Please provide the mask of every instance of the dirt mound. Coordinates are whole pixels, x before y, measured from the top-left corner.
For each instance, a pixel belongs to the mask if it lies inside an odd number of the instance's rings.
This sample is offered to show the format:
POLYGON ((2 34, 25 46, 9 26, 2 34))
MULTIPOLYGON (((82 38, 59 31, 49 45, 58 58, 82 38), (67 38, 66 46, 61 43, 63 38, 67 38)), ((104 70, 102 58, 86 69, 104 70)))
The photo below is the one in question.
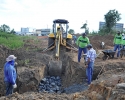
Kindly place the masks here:
POLYGON ((54 94, 40 93, 34 92, 27 92, 23 94, 21 94, 15 93, 7 97, 1 97, 0 100, 73 100, 73 95, 69 95, 63 94, 62 95, 54 94))
POLYGON ((101 42, 104 42, 105 44, 105 49, 108 49, 107 45, 108 46, 113 46, 113 42, 114 36, 110 35, 103 36, 95 35, 96 36, 91 36, 89 37, 90 41, 90 42, 93 46, 95 49, 101 49, 101 45, 100 47, 101 42))
POLYGON ((38 91, 38 85, 41 79, 45 77, 46 73, 45 74, 46 70, 45 71, 46 67, 44 64, 41 64, 41 67, 40 64, 36 65, 38 66, 33 66, 28 68, 24 67, 18 68, 18 80, 17 81, 18 89, 17 89, 19 93, 23 93, 29 91, 38 91))

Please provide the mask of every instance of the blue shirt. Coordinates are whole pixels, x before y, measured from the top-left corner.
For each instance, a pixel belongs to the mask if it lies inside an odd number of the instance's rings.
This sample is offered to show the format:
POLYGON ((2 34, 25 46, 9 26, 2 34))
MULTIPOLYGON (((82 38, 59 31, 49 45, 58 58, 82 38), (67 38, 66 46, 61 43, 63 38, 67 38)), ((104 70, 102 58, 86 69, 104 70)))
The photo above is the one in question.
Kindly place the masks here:
POLYGON ((88 61, 88 58, 90 58, 90 62, 94 62, 96 57, 96 52, 92 47, 91 49, 87 51, 86 61, 88 61))
POLYGON ((4 66, 4 81, 11 83, 13 85, 16 83, 16 79, 17 75, 16 77, 16 71, 14 67, 14 63, 16 62, 12 61, 8 61, 10 62, 6 62, 4 66))

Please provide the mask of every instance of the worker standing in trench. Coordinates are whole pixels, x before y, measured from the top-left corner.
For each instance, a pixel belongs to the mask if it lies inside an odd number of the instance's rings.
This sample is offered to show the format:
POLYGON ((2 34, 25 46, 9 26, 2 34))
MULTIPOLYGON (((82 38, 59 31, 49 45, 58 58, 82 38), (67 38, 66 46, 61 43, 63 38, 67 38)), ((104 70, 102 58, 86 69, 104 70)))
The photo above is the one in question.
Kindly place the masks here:
MULTIPOLYGON (((86 36, 86 33, 83 33, 82 36, 80 36, 77 40, 76 44, 77 44, 79 48, 78 51, 78 62, 80 62, 81 57, 82 53, 83 51, 85 55, 87 52, 87 48, 86 48, 88 44, 90 44, 89 38, 86 36)), ((85 61, 85 56, 84 59, 85 61)))
POLYGON ((120 31, 118 31, 114 38, 113 45, 114 43, 114 51, 116 52, 117 48, 118 50, 117 55, 117 59, 120 55, 120 48, 122 41, 122 34, 121 36, 120 31))
POLYGON ((13 55, 11 55, 5 60, 7 61, 4 66, 4 80, 6 87, 6 96, 8 96, 8 95, 13 93, 13 89, 16 88, 17 88, 16 81, 16 76, 17 78, 16 71, 16 70, 14 66, 15 66, 15 59, 18 58, 13 55))
POLYGON ((91 44, 90 43, 87 47, 88 51, 87 50, 86 60, 86 64, 85 62, 86 66, 86 73, 88 84, 91 84, 93 73, 94 68, 94 64, 96 56, 96 52, 93 48, 91 44))

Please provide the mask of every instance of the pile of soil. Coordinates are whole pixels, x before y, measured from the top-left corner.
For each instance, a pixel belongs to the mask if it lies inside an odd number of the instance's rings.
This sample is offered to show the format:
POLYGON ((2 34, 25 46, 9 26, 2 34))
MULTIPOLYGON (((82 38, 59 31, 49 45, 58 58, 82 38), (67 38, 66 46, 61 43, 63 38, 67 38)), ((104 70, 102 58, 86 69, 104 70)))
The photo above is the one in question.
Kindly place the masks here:
POLYGON ((105 43, 105 49, 108 49, 108 46, 112 46, 111 47, 113 46, 113 42, 114 36, 113 35, 109 35, 103 36, 96 35, 94 36, 90 36, 89 38, 90 42, 93 46, 95 49, 101 49, 101 45, 100 47, 102 41, 103 42, 105 43))

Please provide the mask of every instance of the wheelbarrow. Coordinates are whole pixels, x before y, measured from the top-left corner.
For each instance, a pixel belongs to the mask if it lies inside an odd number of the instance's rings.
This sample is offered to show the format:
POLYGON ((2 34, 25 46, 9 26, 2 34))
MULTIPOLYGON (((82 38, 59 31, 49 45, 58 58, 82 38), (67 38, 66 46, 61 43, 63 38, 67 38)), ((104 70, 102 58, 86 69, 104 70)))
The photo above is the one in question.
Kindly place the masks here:
POLYGON ((125 56, 125 47, 120 49, 120 53, 121 59, 124 55, 125 56))
POLYGON ((102 51, 104 55, 102 59, 105 60, 110 58, 113 59, 115 54, 115 51, 113 50, 104 50, 102 51))

